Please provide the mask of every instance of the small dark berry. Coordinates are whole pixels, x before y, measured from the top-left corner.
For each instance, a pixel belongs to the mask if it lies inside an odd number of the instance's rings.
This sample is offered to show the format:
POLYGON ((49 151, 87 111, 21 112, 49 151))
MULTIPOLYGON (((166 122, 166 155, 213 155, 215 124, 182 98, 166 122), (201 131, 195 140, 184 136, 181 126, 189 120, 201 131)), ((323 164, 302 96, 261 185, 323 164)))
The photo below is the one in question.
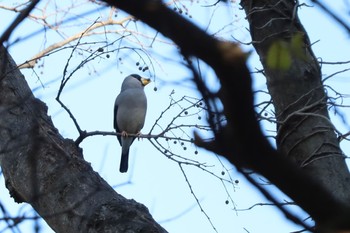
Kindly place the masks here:
POLYGON ((152 90, 157 91, 157 87, 153 87, 155 88, 152 90))

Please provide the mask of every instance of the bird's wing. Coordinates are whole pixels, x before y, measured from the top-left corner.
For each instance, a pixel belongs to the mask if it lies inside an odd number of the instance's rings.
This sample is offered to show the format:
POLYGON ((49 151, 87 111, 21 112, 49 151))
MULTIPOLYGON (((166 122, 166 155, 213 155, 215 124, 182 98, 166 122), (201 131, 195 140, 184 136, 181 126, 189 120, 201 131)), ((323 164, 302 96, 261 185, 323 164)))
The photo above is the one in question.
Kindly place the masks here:
MULTIPOLYGON (((115 103, 114 110, 114 127, 117 133, 121 133, 119 127, 118 128, 117 117, 118 107, 117 103, 115 103)), ((119 135, 117 135, 117 138, 120 144, 121 145, 122 145, 121 138, 121 136, 119 135)))

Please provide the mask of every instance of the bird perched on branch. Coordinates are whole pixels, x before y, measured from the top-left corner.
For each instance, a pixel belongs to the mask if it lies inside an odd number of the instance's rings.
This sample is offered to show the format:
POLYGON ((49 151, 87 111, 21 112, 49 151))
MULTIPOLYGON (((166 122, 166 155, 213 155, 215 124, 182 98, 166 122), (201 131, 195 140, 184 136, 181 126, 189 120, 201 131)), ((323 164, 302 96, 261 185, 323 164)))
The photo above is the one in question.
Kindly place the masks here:
POLYGON ((120 167, 120 172, 124 173, 128 171, 128 166, 129 148, 135 139, 135 136, 128 136, 131 134, 136 135, 140 135, 140 131, 144 125, 146 112, 147 108, 147 101, 146 96, 144 90, 144 86, 150 83, 150 79, 144 78, 136 74, 131 74, 125 78, 122 84, 120 93, 117 97, 115 102, 114 113, 114 127, 117 133, 121 133, 117 137, 122 149, 120 167))

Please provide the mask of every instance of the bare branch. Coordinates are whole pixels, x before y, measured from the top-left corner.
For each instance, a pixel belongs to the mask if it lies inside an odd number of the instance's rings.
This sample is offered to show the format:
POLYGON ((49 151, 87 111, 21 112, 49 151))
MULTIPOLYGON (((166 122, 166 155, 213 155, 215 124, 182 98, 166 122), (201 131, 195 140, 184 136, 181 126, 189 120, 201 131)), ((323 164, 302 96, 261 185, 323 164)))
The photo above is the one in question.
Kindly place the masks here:
POLYGON ((90 36, 102 33, 106 33, 106 31, 100 32, 94 32, 94 30, 111 25, 122 25, 127 21, 128 21, 134 18, 132 16, 128 16, 121 20, 114 20, 111 18, 106 19, 108 20, 98 22, 98 21, 94 22, 89 28, 83 31, 69 37, 64 40, 51 45, 34 56, 29 60, 19 65, 19 69, 28 68, 33 68, 37 62, 37 60, 43 57, 56 49, 61 48, 66 45, 76 40, 80 40, 81 38, 90 36))
POLYGON ((0 45, 1 45, 6 41, 7 41, 14 29, 23 21, 39 2, 41 0, 32 0, 28 6, 23 10, 21 12, 8 28, 5 31, 1 36, 0 39, 0 45))

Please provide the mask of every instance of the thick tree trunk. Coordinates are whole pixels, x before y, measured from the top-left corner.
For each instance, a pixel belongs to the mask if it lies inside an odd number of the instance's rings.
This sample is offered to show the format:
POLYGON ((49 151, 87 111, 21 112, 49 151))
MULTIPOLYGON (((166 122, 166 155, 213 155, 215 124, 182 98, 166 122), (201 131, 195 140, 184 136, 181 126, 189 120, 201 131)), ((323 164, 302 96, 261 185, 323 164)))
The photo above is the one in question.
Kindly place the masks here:
POLYGON ((167 232, 155 222, 149 213, 147 208, 133 200, 129 200, 116 193, 91 167, 83 158, 82 151, 75 145, 73 141, 62 138, 48 116, 46 106, 39 100, 34 97, 25 80, 17 68, 15 63, 3 47, 0 48, 0 164, 6 181, 6 185, 14 199, 18 202, 26 202, 32 205, 35 209, 56 232, 72 233, 85 232, 167 232))
POLYGON ((273 0, 269 1, 251 0, 243 0, 241 4, 246 12, 254 47, 258 53, 263 66, 267 81, 267 85, 272 98, 275 109, 277 121, 277 147, 280 152, 293 160, 323 184, 337 199, 347 203, 350 203, 350 181, 349 173, 332 124, 329 119, 327 108, 327 99, 321 79, 321 71, 318 62, 311 49, 311 45, 306 32, 298 19, 297 12, 298 7, 293 0, 273 0), (302 55, 297 55, 298 51, 290 51, 291 63, 289 69, 281 71, 268 65, 268 51, 274 43, 280 43, 291 44, 291 40, 298 35, 302 35, 302 55))

